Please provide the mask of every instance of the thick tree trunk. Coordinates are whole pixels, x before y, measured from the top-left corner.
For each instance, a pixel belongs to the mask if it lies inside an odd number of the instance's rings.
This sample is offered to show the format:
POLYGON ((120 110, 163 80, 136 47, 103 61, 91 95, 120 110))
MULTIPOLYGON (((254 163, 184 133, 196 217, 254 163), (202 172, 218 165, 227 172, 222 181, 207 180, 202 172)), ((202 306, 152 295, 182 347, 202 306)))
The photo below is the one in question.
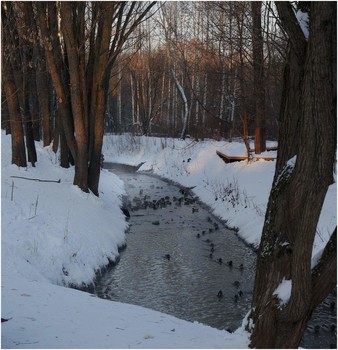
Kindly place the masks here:
MULTIPOLYGON (((290 126, 295 126, 287 120, 296 114, 300 116, 298 128, 300 140, 298 146, 295 150, 296 157, 280 166, 276 171, 267 209, 258 257, 251 316, 253 326, 252 328, 251 347, 262 348, 297 348, 300 342, 309 319, 314 309, 336 285, 337 262, 334 252, 336 248, 336 233, 333 234, 318 265, 311 270, 311 260, 313 244, 319 217, 328 187, 332 182, 332 177, 336 143, 336 3, 324 2, 312 2, 311 10, 310 36, 306 51, 306 59, 304 63, 304 76, 301 82, 299 99, 300 103, 281 110, 289 112, 281 116, 283 122, 290 126), (291 281, 290 300, 283 305, 274 294, 283 279, 291 281)), ((277 3, 278 10, 281 14, 290 3, 277 3)), ((291 39, 291 46, 295 53, 294 58, 299 57, 291 39)), ((290 62, 290 67, 297 67, 299 63, 290 62)), ((287 135, 281 135, 283 142, 287 142, 287 135)), ((284 124, 280 132, 289 131, 284 124)), ((290 69, 287 78, 293 73, 290 69)), ((284 157, 280 152, 277 157, 284 157)))
POLYGON ((61 57, 62 57, 60 46, 58 41, 57 24, 53 22, 57 20, 58 16, 56 12, 55 3, 51 3, 47 4, 42 2, 37 2, 38 14, 37 19, 41 32, 42 40, 44 47, 49 70, 57 96, 58 104, 62 118, 62 124, 68 146, 75 162, 77 158, 77 146, 75 141, 72 117, 70 104, 69 104, 62 77, 61 57), (49 27, 47 27, 46 20, 46 6, 48 6, 49 23, 49 27))
POLYGON ((12 146, 12 164, 16 164, 18 166, 23 167, 27 166, 24 140, 24 136, 22 122, 20 113, 19 108, 19 102, 17 94, 17 90, 14 82, 14 78, 9 76, 10 72, 6 72, 3 76, 3 86, 5 91, 10 121, 11 128, 12 146))
POLYGON ((99 190, 98 192, 100 175, 101 158, 102 148, 104 129, 104 115, 106 103, 105 102, 105 91, 102 86, 98 86, 96 93, 97 98, 96 101, 95 117, 94 130, 94 138, 93 147, 90 160, 90 164, 88 172, 88 177, 89 187, 92 192, 97 196, 99 195, 99 190))
POLYGON ((72 4, 69 2, 63 2, 61 5, 61 25, 65 41, 69 67, 70 85, 72 112, 74 120, 74 125, 76 137, 77 153, 77 157, 75 161, 75 171, 74 184, 80 187, 84 192, 88 192, 88 144, 87 131, 85 128, 84 108, 86 107, 83 100, 83 87, 80 76, 79 63, 80 61, 74 29, 72 14, 72 4))

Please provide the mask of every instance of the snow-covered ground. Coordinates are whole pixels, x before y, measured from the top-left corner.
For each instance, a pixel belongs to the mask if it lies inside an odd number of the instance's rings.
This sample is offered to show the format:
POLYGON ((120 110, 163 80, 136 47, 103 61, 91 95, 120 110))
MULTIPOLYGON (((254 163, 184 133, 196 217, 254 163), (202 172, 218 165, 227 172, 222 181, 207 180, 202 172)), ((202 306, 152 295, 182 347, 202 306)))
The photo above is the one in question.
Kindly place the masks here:
MULTIPOLYGON (((248 334, 241 328, 232 334, 203 325, 180 320, 174 317, 140 307, 98 299, 90 294, 63 287, 71 284, 90 285, 99 269, 118 258, 118 247, 125 244, 126 222, 119 208, 124 190, 124 185, 118 177, 107 171, 102 171, 100 183, 100 198, 84 193, 72 185, 74 168, 64 169, 58 166, 56 157, 49 147, 44 148, 37 142, 38 160, 36 167, 19 168, 11 164, 11 150, 10 137, 2 133, 1 142, 1 211, 2 215, 1 316, 10 320, 2 324, 2 348, 244 348, 248 348, 248 334), (60 182, 45 182, 22 179, 17 177, 45 180, 60 180, 60 182)), ((226 165, 215 153, 216 149, 234 155, 245 153, 243 144, 210 141, 198 142, 153 138, 137 138, 126 136, 105 136, 104 149, 105 160, 129 164, 138 164, 145 161, 140 170, 148 170, 186 186, 196 186, 194 192, 214 210, 215 214, 228 221, 228 225, 239 229, 239 234, 251 244, 258 245, 274 171, 274 162, 259 161, 249 164, 243 162, 226 165)), ((336 222, 336 184, 328 192, 318 229, 314 253, 319 254, 336 222)))

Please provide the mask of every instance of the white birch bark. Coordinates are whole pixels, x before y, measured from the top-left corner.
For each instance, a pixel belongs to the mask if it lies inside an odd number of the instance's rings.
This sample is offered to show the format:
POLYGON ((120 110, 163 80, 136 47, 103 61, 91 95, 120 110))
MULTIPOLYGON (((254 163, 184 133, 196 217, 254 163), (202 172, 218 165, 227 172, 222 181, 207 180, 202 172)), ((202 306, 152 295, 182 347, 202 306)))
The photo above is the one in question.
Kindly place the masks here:
POLYGON ((186 96, 184 90, 182 86, 179 82, 173 69, 171 69, 172 76, 174 80, 176 86, 179 92, 183 102, 184 106, 184 115, 183 126, 181 134, 181 138, 184 139, 186 134, 187 129, 188 117, 188 104, 186 96))

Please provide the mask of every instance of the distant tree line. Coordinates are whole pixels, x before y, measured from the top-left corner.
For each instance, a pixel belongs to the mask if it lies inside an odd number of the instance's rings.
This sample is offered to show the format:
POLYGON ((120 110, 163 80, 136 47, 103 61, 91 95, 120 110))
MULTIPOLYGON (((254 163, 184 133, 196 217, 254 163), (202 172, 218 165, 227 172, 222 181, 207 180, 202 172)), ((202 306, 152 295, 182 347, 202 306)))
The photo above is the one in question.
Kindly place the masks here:
POLYGON ((148 135, 161 135, 184 138, 187 134, 196 138, 228 138, 255 135, 256 123, 271 138, 276 138, 278 134, 277 118, 280 104, 282 75, 286 53, 286 41, 283 33, 279 27, 272 4, 259 2, 168 2, 161 6, 159 10, 151 19, 138 28, 140 39, 121 56, 112 72, 105 126, 105 131, 116 132, 131 132, 148 135))

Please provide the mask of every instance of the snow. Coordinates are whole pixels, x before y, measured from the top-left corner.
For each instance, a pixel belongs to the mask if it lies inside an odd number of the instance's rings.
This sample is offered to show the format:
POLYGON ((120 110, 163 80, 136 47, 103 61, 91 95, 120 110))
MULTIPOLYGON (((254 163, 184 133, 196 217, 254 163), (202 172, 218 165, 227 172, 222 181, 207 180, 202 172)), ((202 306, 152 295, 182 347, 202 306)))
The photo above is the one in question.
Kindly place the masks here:
MULTIPOLYGON (((59 167, 56 156, 49 147, 43 147, 37 142, 38 161, 35 167, 19 168, 11 163, 10 137, 2 133, 1 141, 2 149, 1 156, 2 174, 1 178, 2 230, 2 278, 1 282, 2 304, 2 317, 10 320, 2 324, 2 348, 243 348, 247 348, 249 343, 248 333, 242 327, 232 334, 197 323, 188 322, 155 311, 132 305, 103 300, 88 293, 64 287, 68 285, 91 285, 97 273, 109 262, 119 258, 118 248, 125 244, 125 231, 127 224, 120 209, 122 197, 125 192, 124 184, 117 176, 106 170, 102 171, 98 198, 91 194, 84 193, 72 184, 75 169, 59 167), (41 182, 15 178, 11 176, 48 180, 61 182, 41 182)), ((245 148, 242 142, 231 142, 207 140, 199 142, 189 139, 185 141, 161 138, 135 137, 128 135, 107 135, 104 139, 103 153, 106 161, 136 165, 144 162, 139 171, 148 171, 186 186, 196 186, 193 192, 230 226, 238 229, 239 235, 249 243, 258 246, 263 225, 266 207, 274 174, 275 163, 262 160, 250 163, 244 162, 225 164, 216 154, 216 150, 233 155, 245 155, 245 148)), ((313 254, 313 263, 318 259, 336 224, 336 183, 328 191, 318 225, 313 254)), ((276 152, 266 152, 270 156, 276 152)))
POLYGON ((309 16, 308 12, 303 12, 302 10, 298 10, 296 13, 296 16, 298 23, 300 26, 304 35, 305 39, 308 40, 309 36, 309 16))
POLYGON ((282 281, 280 284, 276 289, 273 294, 274 295, 276 295, 279 300, 279 307, 281 308, 286 304, 287 304, 291 296, 292 282, 292 280, 286 280, 284 277, 282 281))

